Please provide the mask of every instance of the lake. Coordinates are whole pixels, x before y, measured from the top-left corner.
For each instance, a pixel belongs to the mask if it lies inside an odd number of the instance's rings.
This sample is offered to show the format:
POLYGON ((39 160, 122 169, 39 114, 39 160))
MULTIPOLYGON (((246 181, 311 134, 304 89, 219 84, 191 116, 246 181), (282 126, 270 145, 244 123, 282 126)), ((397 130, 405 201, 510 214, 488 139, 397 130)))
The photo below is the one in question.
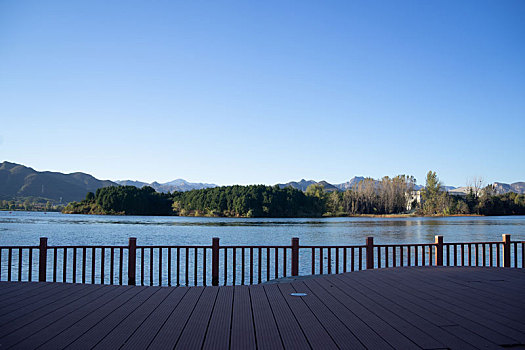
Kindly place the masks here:
MULTIPOLYGON (((405 218, 337 218, 285 219, 222 218, 168 217, 71 215, 58 213, 28 212, 5 212, 0 212, 0 246, 11 245, 39 245, 39 237, 48 237, 48 245, 127 245, 129 237, 137 237, 137 245, 211 245, 212 237, 220 237, 220 245, 291 245, 291 237, 299 237, 301 245, 363 245, 367 236, 373 236, 376 244, 433 243, 435 235, 442 235, 445 242, 502 241, 502 234, 511 234, 513 241, 525 240, 525 216, 489 217, 405 218)), ((207 275, 207 281, 211 281, 210 268, 204 274, 202 265, 203 251, 181 250, 181 267, 180 284, 202 284, 202 275, 207 275), (187 266, 190 275, 182 273, 187 266)), ((159 251, 145 250, 137 253, 137 258, 146 265, 145 271, 137 272, 142 283, 158 284, 159 251), (151 274, 148 266, 154 266, 151 274)), ((277 258, 274 251, 260 257, 262 266, 261 281, 285 276, 283 269, 283 252, 280 248, 279 263, 280 269, 278 273, 273 272, 274 262, 277 258), (266 262, 270 264, 272 275, 267 275, 266 262)), ((221 283, 231 283, 235 275, 238 284, 248 280, 248 271, 241 273, 240 257, 241 251, 237 251, 237 271, 234 275, 231 249, 228 254, 227 282, 221 275, 221 283)), ((312 257, 310 249, 301 249, 300 254, 299 274, 303 275, 310 274, 312 257)), ((8 272, 7 253, 0 257, 0 278, 5 279, 8 272)), ((27 251, 23 253, 22 279, 27 281, 29 265, 27 251)), ((93 260, 100 267, 101 253, 98 249, 93 259, 89 250, 86 261, 88 268, 93 260)), ((14 249, 11 267, 14 277, 17 272, 18 252, 14 249)), ((336 260, 325 255, 323 259, 323 266, 335 268, 336 260)), ((48 253, 48 280, 52 277, 53 253, 48 253)), ((92 276, 98 281, 101 277, 98 269, 87 271, 87 281, 92 276)), ((38 274, 35 252, 31 268, 34 280, 38 274)), ((62 250, 57 250, 57 266, 62 266, 64 254, 62 250)), ((322 273, 319 266, 321 256, 315 255, 316 273, 322 273)), ((224 271, 224 251, 220 251, 220 271, 224 271)), ((162 270, 166 269, 167 249, 163 249, 164 257, 162 270)), ((76 277, 80 280, 81 263, 78 259, 76 277)), ((73 250, 69 250, 67 261, 70 269, 73 250)), ((211 250, 206 257, 207 267, 211 266, 211 250)), ((165 285, 170 284, 165 272, 161 281, 165 285)), ((104 259, 106 268, 110 265, 108 251, 104 259)), ((105 284, 110 282, 108 270, 104 276, 105 284)), ((69 270, 66 280, 71 283, 73 276, 69 270)), ((127 249, 123 253, 123 260, 127 262, 127 249)), ((290 260, 286 259, 286 267, 290 272, 290 260)), ((254 264, 258 265, 259 259, 256 253, 254 264)), ((126 276, 127 266, 122 275, 126 276)), ((521 253, 518 257, 521 266, 521 253)), ((423 256, 418 252, 420 261, 423 256)))
POLYGON ((513 240, 525 240, 525 216, 485 217, 404 218, 323 218, 303 219, 220 218, 120 216, 98 216, 35 212, 12 212, 0 211, 0 245, 38 245, 39 237, 49 237, 49 245, 126 245, 129 237, 136 237, 138 245, 170 245, 211 244, 211 237, 220 237, 221 244, 256 245, 289 245, 292 237, 299 237, 302 245, 331 245, 364 244, 366 236, 373 236, 376 243, 432 243, 435 235, 444 235, 444 242, 479 241, 500 241, 503 234, 511 234, 513 240))

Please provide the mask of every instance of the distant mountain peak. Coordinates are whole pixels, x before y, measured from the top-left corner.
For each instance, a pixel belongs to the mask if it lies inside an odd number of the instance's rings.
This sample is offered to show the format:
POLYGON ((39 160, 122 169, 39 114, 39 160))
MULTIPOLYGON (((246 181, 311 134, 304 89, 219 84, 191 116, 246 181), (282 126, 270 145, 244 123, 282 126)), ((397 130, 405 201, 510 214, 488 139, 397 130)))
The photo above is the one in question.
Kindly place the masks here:
POLYGON ((495 181, 492 185, 496 193, 501 194, 509 193, 510 192, 514 192, 520 194, 525 194, 525 182, 515 182, 511 184, 496 182, 495 181))
POLYGON ((280 188, 291 187, 302 191, 306 191, 307 187, 311 185, 312 184, 316 184, 317 182, 312 180, 308 180, 302 179, 298 182, 293 181, 283 184, 277 184, 280 188))
POLYGON ((121 180, 115 182, 121 185, 129 185, 141 188, 145 186, 150 186, 158 192, 164 192, 164 193, 177 191, 180 192, 188 191, 196 189, 200 189, 218 187, 214 184, 202 183, 195 183, 189 182, 183 179, 177 179, 164 183, 160 183, 156 181, 150 183, 140 182, 142 181, 121 180))
POLYGON ((310 185, 317 184, 322 185, 326 191, 337 191, 338 189, 333 185, 323 180, 318 182, 313 180, 309 180, 301 179, 301 180, 297 182, 293 181, 283 184, 276 184, 281 188, 291 187, 300 190, 304 192, 310 185))
POLYGON ((346 182, 345 183, 337 184, 333 185, 336 187, 340 190, 343 191, 354 188, 362 181, 365 180, 365 177, 361 176, 354 176, 353 178, 346 182))

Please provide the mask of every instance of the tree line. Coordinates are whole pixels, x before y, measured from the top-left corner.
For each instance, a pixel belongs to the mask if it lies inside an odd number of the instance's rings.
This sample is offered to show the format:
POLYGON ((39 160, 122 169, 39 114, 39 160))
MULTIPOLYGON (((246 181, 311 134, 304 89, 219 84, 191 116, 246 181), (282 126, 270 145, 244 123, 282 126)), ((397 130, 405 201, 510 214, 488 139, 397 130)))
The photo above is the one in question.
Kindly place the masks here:
POLYGON ((315 197, 296 189, 290 187, 282 188, 278 186, 254 185, 245 186, 236 185, 172 193, 174 215, 197 215, 243 217, 305 217, 320 216, 324 213, 322 203, 315 197))
POLYGON ((335 191, 328 191, 320 184, 310 185, 305 192, 291 187, 282 188, 278 186, 254 185, 244 186, 236 185, 170 193, 159 193, 149 186, 139 188, 132 186, 105 187, 98 189, 95 193, 89 192, 83 201, 70 203, 63 209, 65 213, 139 215, 217 216, 228 217, 309 217, 400 214, 427 215, 463 215, 468 214, 491 215, 502 215, 525 214, 525 196, 512 193, 497 195, 489 186, 482 190, 473 190, 465 197, 454 196, 445 191, 435 172, 430 171, 427 175, 425 188, 418 192, 414 190, 416 181, 413 176, 399 175, 392 178, 384 177, 380 180, 368 178, 360 182, 354 187, 343 192, 335 191))
POLYGON ((414 189, 416 181, 414 177, 405 175, 399 175, 392 178, 386 176, 379 180, 368 178, 361 181, 354 187, 343 192, 333 192, 325 195, 326 209, 326 214, 330 216, 348 216, 364 214, 373 214, 377 215, 406 213, 409 209, 411 200, 409 195, 414 189))
POLYGON ((155 191, 152 187, 147 186, 142 188, 138 188, 133 186, 110 186, 97 189, 96 193, 88 192, 85 199, 80 202, 71 202, 63 209, 63 213, 93 214, 110 215, 172 215, 172 202, 169 194, 159 193, 155 191))
POLYGON ((62 211, 64 207, 63 205, 57 205, 52 203, 51 201, 40 198, 30 197, 26 197, 24 198, 19 198, 11 200, 0 200, 0 210, 9 211, 42 211, 46 212, 57 211, 62 211))
POLYGON ((416 213, 420 215, 462 215, 469 214, 493 216, 498 215, 525 215, 525 195, 512 192, 501 194, 497 194, 491 185, 482 187, 480 182, 468 186, 468 192, 465 197, 451 195, 443 189, 443 186, 435 172, 429 171, 427 175, 425 188, 422 191, 422 201, 417 205, 416 213))

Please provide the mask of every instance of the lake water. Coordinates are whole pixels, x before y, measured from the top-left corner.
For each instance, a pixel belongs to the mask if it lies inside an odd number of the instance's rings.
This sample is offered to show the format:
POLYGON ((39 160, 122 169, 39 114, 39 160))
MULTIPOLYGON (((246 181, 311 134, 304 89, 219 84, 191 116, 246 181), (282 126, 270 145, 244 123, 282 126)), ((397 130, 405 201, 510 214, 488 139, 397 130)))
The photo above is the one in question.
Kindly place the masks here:
MULTIPOLYGON (((291 245, 291 237, 299 237, 301 245, 363 245, 367 236, 374 236, 374 244, 434 243, 434 235, 442 235, 445 242, 502 241, 502 234, 511 234, 513 241, 525 241, 525 216, 489 217, 407 218, 329 218, 297 219, 257 219, 219 218, 116 216, 69 215, 58 213, 26 212, 0 212, 0 246, 13 245, 23 245, 38 246, 40 237, 48 237, 48 244, 53 246, 70 245, 127 245, 129 237, 136 237, 139 246, 158 245, 211 245, 212 237, 220 237, 220 245, 291 245)), ((203 284, 203 275, 211 281, 211 249, 205 257, 202 250, 182 250, 180 252, 180 284, 203 284), (207 261, 208 270, 203 271, 203 258, 207 261), (187 265, 189 273, 184 274, 187 265)), ((137 278, 140 283, 155 285, 159 283, 159 265, 163 266, 162 285, 173 284, 177 275, 173 271, 171 283, 167 278, 167 248, 163 248, 162 265, 158 250, 142 250, 137 251, 138 266, 145 266, 144 272, 138 267, 137 278), (148 272, 152 265, 153 273, 148 272)), ((263 250, 260 258, 256 248, 253 263, 256 268, 261 258, 261 281, 282 277, 290 273, 291 261, 283 258, 284 250, 279 248, 279 271, 275 273, 276 252, 272 250, 269 255, 263 250), (266 271, 267 262, 270 267, 268 276, 266 271), (285 260, 287 272, 282 269, 285 260)), ((329 265, 333 270, 337 266, 335 257, 328 258, 326 249, 321 263, 319 250, 313 257, 310 249, 301 249, 299 253, 299 274, 304 275, 311 274, 312 259, 317 267, 316 273, 323 273, 319 266, 324 266, 326 274, 329 265)), ((224 269, 224 249, 220 253, 221 284, 231 284, 235 276, 237 283, 249 280, 248 266, 242 274, 241 250, 236 250, 237 261, 235 275, 233 271, 232 250, 228 249, 228 269, 224 269), (222 275, 222 271, 227 271, 226 279, 222 275)), ((14 249, 12 263, 8 264, 8 253, 0 256, 0 279, 5 280, 11 265, 12 276, 18 276, 18 251, 14 249)), ((89 248, 85 259, 88 267, 86 280, 90 281, 91 275, 100 284, 101 276, 99 267, 93 270, 89 268, 93 260, 96 266, 101 266, 101 252, 98 248, 93 258, 89 248)), ((28 280, 30 265, 34 281, 38 274, 36 251, 33 256, 33 263, 29 264, 28 249, 22 253, 22 280, 28 280)), ((71 269, 73 249, 69 249, 66 259, 68 265, 66 281, 71 283, 74 277, 71 269)), ((65 252, 59 249, 56 258, 59 269, 57 281, 63 280, 60 272, 65 252)), ((110 263, 108 250, 104 258, 105 265, 104 282, 110 283, 108 267, 110 263)), ((53 256, 52 249, 48 255, 48 281, 53 276, 53 256)), ((76 279, 80 281, 81 260, 77 260, 76 279)), ((123 266, 123 283, 127 283, 127 266, 123 266)), ((127 250, 123 250, 123 261, 127 262, 127 250)), ((246 265, 250 259, 249 250, 246 250, 246 265)), ((339 265, 343 264, 343 257, 339 255, 339 265)), ((172 255, 172 264, 176 262, 175 255, 172 255)), ((117 249, 115 259, 120 259, 117 249)), ((418 252, 420 261, 424 256, 418 252)), ((518 257, 521 267, 521 252, 518 257)), ((360 262, 356 255, 356 266, 360 262)), ((253 281, 259 279, 258 272, 253 281)))
POLYGON ((39 237, 48 237, 50 245, 126 245, 129 237, 136 237, 138 245, 172 245, 211 244, 212 237, 220 237, 221 244, 256 245, 285 245, 290 243, 292 237, 299 237, 302 245, 331 245, 364 244, 366 236, 373 236, 376 243, 433 243, 435 235, 444 235, 444 242, 487 241, 500 241, 503 234, 512 234, 512 240, 525 240, 525 216, 485 217, 409 218, 332 218, 297 219, 211 218, 177 217, 112 216, 97 216, 34 212, 12 212, 0 211, 0 245, 38 245, 39 237))

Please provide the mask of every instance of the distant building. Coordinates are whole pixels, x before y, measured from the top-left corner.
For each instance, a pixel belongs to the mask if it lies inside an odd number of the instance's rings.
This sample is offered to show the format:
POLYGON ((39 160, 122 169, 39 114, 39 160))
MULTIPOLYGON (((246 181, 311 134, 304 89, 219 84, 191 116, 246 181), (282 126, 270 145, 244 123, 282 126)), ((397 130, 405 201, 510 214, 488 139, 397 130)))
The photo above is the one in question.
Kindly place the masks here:
MULTIPOLYGON (((414 190, 405 194, 407 198, 407 211, 413 210, 413 204, 420 205, 424 202, 423 197, 423 192, 424 188, 418 190, 414 190)), ((446 191, 449 195, 461 197, 466 197, 469 191, 466 187, 461 187, 463 188, 459 188, 447 190, 444 188, 442 188, 442 191, 446 191)))
POLYGON ((415 203, 418 205, 422 203, 422 191, 420 190, 413 190, 413 191, 405 193, 405 195, 407 198, 407 211, 409 211, 413 209, 413 204, 415 203))

